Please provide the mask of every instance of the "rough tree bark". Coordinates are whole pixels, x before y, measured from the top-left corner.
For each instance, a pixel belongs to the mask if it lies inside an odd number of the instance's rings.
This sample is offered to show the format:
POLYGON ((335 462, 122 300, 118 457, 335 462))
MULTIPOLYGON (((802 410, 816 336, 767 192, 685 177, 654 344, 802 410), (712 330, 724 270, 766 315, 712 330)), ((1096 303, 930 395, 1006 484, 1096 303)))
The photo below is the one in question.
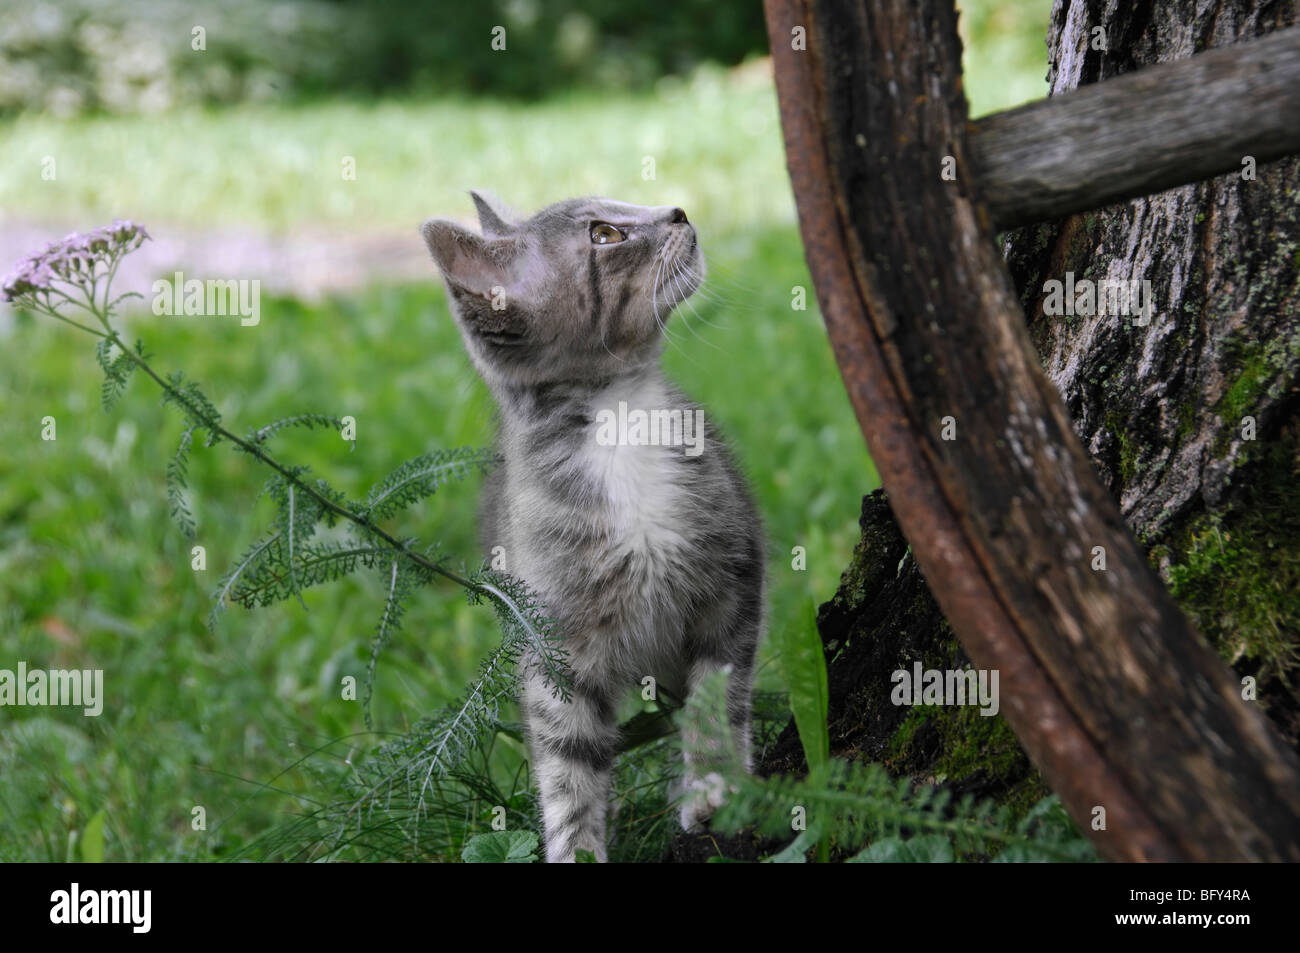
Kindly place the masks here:
MULTIPOLYGON (((1011 233, 1004 250, 1045 370, 1065 399, 1075 426, 1131 528, 1148 549, 1181 604, 1242 674, 1260 674, 1267 681, 1261 702, 1294 745, 1298 740, 1295 655, 1300 638, 1300 494, 1296 493, 1300 364, 1300 157, 1257 168, 1255 179, 1235 174, 1011 233), (1061 318, 1045 314, 1044 282, 1073 276, 1149 281, 1157 308, 1150 327, 1136 329, 1121 319, 1061 318)), ((1141 67, 1264 34, 1300 22, 1300 3, 1247 0, 1068 3, 1057 0, 1049 32, 1051 91, 1057 93, 1141 67), (1089 38, 1099 25, 1109 39, 1107 52, 1090 49, 1089 38)))
MULTIPOLYGON (((1254 181, 1234 175, 1016 232, 1007 238, 1005 250, 1044 369, 1065 398, 1074 426, 1126 520, 1182 605, 1240 674, 1260 677, 1260 704, 1294 746, 1298 735, 1295 656, 1300 628, 1300 495, 1296 493, 1300 346, 1300 163, 1293 159, 1259 167, 1254 181), (1126 318, 1064 318, 1044 313, 1044 281, 1076 277, 1149 280, 1157 307, 1150 325, 1134 328, 1126 318)), ((879 496, 864 501, 863 539, 839 591, 818 616, 831 672, 832 742, 838 752, 880 759, 901 772, 944 779, 967 789, 1028 800, 1040 784, 1001 726, 973 736, 958 710, 901 711, 868 685, 888 684, 888 673, 917 659, 949 668, 965 661, 910 556, 901 559, 903 544, 879 496)), ((1299 3, 1248 0, 1058 3, 1048 35, 1053 93, 1295 24, 1299 3), (1107 49, 1093 48, 1098 26, 1107 49)), ((795 768, 800 758, 789 732, 766 761, 766 770, 795 768)))

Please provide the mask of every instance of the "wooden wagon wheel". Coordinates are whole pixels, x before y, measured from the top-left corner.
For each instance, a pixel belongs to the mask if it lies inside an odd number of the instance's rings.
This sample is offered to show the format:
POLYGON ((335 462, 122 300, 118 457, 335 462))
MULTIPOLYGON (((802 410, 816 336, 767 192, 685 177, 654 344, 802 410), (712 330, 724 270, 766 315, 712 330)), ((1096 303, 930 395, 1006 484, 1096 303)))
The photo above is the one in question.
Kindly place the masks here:
POLYGON ((945 0, 765 0, 785 143, 806 255, 837 362, 892 507, 938 602, 974 663, 1000 672, 1003 713, 1066 807, 1107 858, 1118 860, 1300 860, 1300 765, 1176 605, 1133 540, 1077 438, 1061 399, 1039 366, 1009 275, 994 240, 994 228, 1084 209, 1239 168, 1243 153, 1270 159, 1300 150, 1300 29, 1151 69, 969 125, 962 88, 956 10, 945 0), (1133 135, 1133 102, 1145 103, 1142 135, 1133 135), (1096 808, 1105 808, 1105 830, 1093 826, 1096 808))

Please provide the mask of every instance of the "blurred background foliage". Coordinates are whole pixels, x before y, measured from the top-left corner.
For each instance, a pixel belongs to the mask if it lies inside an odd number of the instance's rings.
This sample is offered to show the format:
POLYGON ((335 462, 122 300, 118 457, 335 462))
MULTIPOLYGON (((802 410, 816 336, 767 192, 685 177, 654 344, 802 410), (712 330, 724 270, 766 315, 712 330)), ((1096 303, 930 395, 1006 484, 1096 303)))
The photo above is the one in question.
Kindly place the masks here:
MULTIPOLYGON (((34 110, 59 117, 97 111, 159 113, 181 106, 300 100, 325 96, 466 95, 535 100, 566 90, 646 90, 666 77, 684 77, 706 62, 729 67, 766 53, 767 39, 759 0, 480 0, 471 4, 402 0, 132 0, 0 0, 0 111, 34 110), (494 48, 492 30, 503 27, 504 51, 494 48), (202 28, 203 52, 194 51, 196 28, 202 28)), ((981 55, 965 64, 976 112, 1036 97, 1043 87, 1046 15, 1051 0, 969 0, 961 4, 963 39, 981 55)))
MULTIPOLYGON (((250 250, 232 277, 264 280, 261 324, 126 311, 128 337, 144 337, 159 366, 199 380, 237 432, 300 411, 356 416, 356 451, 329 433, 287 433, 276 441, 283 459, 308 464, 353 495, 404 459, 436 448, 489 442, 492 405, 469 365, 415 227, 427 216, 472 217, 466 189, 484 186, 524 212, 575 194, 686 207, 710 259, 710 282, 670 324, 667 369, 728 432, 755 487, 770 538, 770 628, 806 624, 807 605, 830 597, 857 539, 861 496, 877 484, 810 294, 806 311, 791 309, 793 288, 810 286, 789 192, 759 1, 385 3, 0 0, 0 245, 12 260, 67 232, 126 216, 147 224, 156 240, 140 252, 250 250), (311 250, 327 246, 362 264, 345 282, 311 250), (492 52, 490 29, 507 26, 507 51, 492 52), (190 50, 192 26, 206 27, 206 53, 190 50), (340 177, 340 157, 355 158, 356 180, 340 177), (805 547, 807 570, 792 568, 792 547, 805 547), (45 156, 58 159, 57 179, 41 175, 45 156), (656 158, 656 177, 643 178, 644 156, 656 158)), ((112 415, 98 408, 99 373, 88 338, 0 308, 0 666, 104 668, 107 701, 99 719, 57 709, 0 709, 0 860, 76 860, 84 833, 102 820, 107 861, 302 856, 302 829, 258 852, 256 839, 323 803, 366 753, 458 695, 499 633, 490 610, 470 608, 453 588, 421 590, 377 668, 373 735, 338 688, 344 675, 364 676, 384 582, 368 575, 305 593, 306 604, 228 612, 215 633, 204 626, 215 580, 271 517, 257 495, 263 476, 245 457, 197 449, 189 468, 207 571, 191 571, 189 545, 169 521, 163 470, 182 428, 143 380, 134 381, 112 415), (38 439, 44 415, 58 419, 58 441, 38 439), (193 829, 194 807, 207 809, 207 831, 193 829)), ((968 92, 975 114, 1043 95, 1048 0, 963 0, 968 92)), ((491 755, 494 785, 457 801, 427 856, 455 859, 462 836, 485 829, 495 803, 522 824, 532 811, 521 745, 504 734, 491 755)), ((616 857, 659 857, 672 828, 662 777, 672 753, 656 764, 623 763, 616 857)), ((473 484, 449 487, 393 526, 476 565, 473 484)), ((777 691, 768 650, 759 685, 777 691)))

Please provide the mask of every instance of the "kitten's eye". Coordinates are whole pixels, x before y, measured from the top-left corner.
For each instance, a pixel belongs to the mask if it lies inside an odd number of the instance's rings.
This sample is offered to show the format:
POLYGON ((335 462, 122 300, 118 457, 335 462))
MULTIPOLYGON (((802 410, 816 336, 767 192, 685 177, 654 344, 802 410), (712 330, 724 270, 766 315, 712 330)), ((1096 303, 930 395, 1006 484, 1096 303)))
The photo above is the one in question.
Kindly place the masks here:
POLYGON ((604 244, 621 242, 626 238, 625 234, 615 226, 605 223, 597 223, 592 224, 590 231, 590 239, 593 244, 604 244))

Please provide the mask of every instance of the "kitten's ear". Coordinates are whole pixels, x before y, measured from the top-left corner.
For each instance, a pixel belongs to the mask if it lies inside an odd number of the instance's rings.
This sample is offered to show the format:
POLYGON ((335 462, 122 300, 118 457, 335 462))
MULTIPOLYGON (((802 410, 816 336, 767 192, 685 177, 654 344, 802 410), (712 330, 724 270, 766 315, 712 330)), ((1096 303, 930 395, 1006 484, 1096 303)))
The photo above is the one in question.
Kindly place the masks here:
POLYGON ((515 244, 513 239, 486 239, 452 222, 443 220, 430 220, 421 225, 421 232, 434 259, 447 280, 477 295, 491 298, 495 293, 494 288, 507 287, 510 282, 509 265, 514 253, 515 244))
POLYGON ((494 238, 508 236, 514 232, 516 226, 507 222, 489 203, 487 199, 474 190, 470 194, 476 207, 482 232, 485 237, 494 238))

